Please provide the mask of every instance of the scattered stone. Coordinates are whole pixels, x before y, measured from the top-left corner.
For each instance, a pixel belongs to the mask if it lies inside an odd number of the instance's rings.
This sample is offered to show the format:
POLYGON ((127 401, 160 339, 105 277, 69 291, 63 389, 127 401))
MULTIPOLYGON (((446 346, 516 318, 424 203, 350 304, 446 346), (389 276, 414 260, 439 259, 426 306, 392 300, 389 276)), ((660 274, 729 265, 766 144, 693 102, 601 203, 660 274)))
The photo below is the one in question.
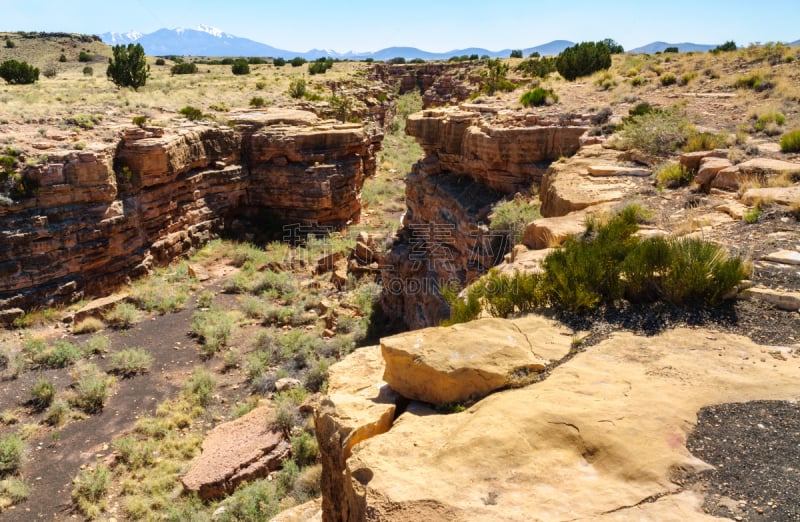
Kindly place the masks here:
POLYGON ((275 383, 275 388, 277 392, 282 392, 297 388, 302 386, 302 382, 297 379, 289 377, 278 379, 275 383))
POLYGON ((15 320, 24 316, 25 315, 25 311, 19 308, 9 308, 11 309, 0 310, 0 325, 11 325, 15 320))
POLYGON ((800 251, 796 250, 781 250, 767 255, 762 258, 766 261, 787 265, 800 265, 800 251))

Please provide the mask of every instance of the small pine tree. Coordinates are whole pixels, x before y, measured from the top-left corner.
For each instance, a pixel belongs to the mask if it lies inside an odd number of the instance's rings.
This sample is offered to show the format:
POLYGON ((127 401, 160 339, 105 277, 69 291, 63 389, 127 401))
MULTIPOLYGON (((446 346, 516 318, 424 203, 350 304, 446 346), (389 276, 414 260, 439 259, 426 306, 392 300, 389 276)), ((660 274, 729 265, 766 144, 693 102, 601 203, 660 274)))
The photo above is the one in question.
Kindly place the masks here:
POLYGON ((572 81, 580 77, 589 75, 597 71, 607 69, 611 66, 611 54, 608 48, 604 42, 582 42, 566 49, 559 54, 556 61, 556 66, 559 74, 567 80, 572 81))
POLYGON ((31 84, 37 81, 39 77, 39 69, 32 66, 26 62, 19 62, 15 60, 9 60, 0 64, 0 77, 10 84, 31 84))
POLYGON ((149 71, 149 66, 146 62, 144 50, 141 44, 116 45, 113 48, 113 58, 109 58, 109 65, 107 69, 107 75, 109 79, 119 87, 131 87, 135 90, 145 85, 149 71))
POLYGON ((245 75, 250 73, 250 69, 248 61, 244 59, 236 59, 232 65, 232 73, 235 75, 245 75))

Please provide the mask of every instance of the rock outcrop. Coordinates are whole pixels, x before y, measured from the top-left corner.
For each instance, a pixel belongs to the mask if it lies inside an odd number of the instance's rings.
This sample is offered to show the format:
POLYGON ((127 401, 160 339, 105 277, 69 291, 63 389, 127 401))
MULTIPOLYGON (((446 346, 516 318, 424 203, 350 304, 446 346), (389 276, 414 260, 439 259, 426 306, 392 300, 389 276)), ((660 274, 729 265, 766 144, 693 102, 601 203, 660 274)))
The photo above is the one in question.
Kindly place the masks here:
POLYGON ((481 79, 478 66, 468 63, 460 62, 454 63, 394 64, 376 64, 370 75, 371 79, 380 81, 397 89, 400 95, 417 90, 422 96, 424 109, 463 102, 480 89, 481 79))
POLYGON ((384 379, 391 388, 406 398, 444 406, 482 398, 497 390, 526 383, 553 361, 560 360, 570 351, 572 333, 536 315, 514 320, 487 318, 448 327, 432 327, 382 339, 381 348, 385 366, 384 379))
POLYGON ((383 308, 388 316, 402 321, 412 329, 436 324, 449 313, 448 305, 441 296, 441 286, 446 283, 462 286, 501 261, 510 246, 505 235, 489 228, 492 205, 518 192, 529 193, 532 185, 539 183, 550 162, 561 156, 575 153, 580 146, 579 139, 586 129, 576 121, 543 121, 529 113, 516 114, 483 105, 463 105, 457 109, 428 110, 409 116, 406 127, 407 133, 415 137, 424 149, 425 158, 416 164, 407 179, 406 199, 407 211, 403 219, 404 228, 384 260, 382 275, 384 283, 383 308))
MULTIPOLYGON (((702 493, 681 487, 684 476, 710 468, 686 449, 687 436, 695 424, 698 409, 710 404, 756 400, 794 400, 800 371, 792 357, 764 357, 764 348, 745 338, 703 329, 676 329, 652 337, 620 332, 561 363, 543 380, 522 388, 494 393, 462 412, 443 415, 419 403, 411 403, 387 432, 356 444, 349 458, 344 458, 336 425, 336 408, 331 402, 317 412, 317 430, 332 444, 319 443, 328 466, 323 473, 323 520, 457 520, 461 521, 530 520, 716 520, 703 512, 702 493)), ((789 348, 770 347, 788 356, 789 348)))
POLYGON ((278 470, 291 451, 291 445, 282 432, 270 429, 267 422, 270 409, 265 406, 261 406, 239 418, 219 425, 209 432, 203 442, 201 455, 193 461, 190 470, 181 478, 186 491, 197 494, 203 500, 222 497, 233 492, 238 485, 243 482, 265 477, 272 471, 278 470))
POLYGON ((46 164, 31 169, 27 174, 40 184, 34 196, 0 208, 0 310, 74 301, 85 295, 104 295, 126 279, 144 274, 155 264, 162 264, 187 253, 227 230, 236 218, 271 216, 274 222, 336 229, 357 220, 360 214, 360 192, 365 176, 373 174, 382 133, 351 124, 341 125, 319 120, 314 114, 295 110, 279 110, 234 116, 235 128, 192 125, 175 129, 132 129, 124 133, 118 143, 85 151, 51 155, 46 164))

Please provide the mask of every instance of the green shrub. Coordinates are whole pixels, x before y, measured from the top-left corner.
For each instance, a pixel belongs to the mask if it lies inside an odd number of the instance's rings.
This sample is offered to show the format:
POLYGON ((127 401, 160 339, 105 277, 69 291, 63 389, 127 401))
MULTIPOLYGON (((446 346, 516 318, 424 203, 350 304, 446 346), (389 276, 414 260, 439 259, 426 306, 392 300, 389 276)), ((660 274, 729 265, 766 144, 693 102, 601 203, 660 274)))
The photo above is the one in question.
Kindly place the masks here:
POLYGON ((786 133, 781 137, 780 143, 781 151, 784 152, 800 152, 800 128, 786 133))
POLYGON ((558 102, 558 96, 554 93, 552 89, 546 89, 539 87, 537 87, 524 93, 520 98, 520 103, 526 107, 546 105, 548 102, 553 103, 558 102))
POLYGON ((11 38, 6 37, 5 42, 5 47, 11 49, 15 48, 16 46, 15 42, 10 39, 11 38))
POLYGON ((81 351, 77 346, 70 342, 65 340, 57 340, 53 346, 34 358, 34 362, 39 365, 48 368, 63 368, 71 365, 80 359, 82 355, 81 351))
POLYGON ((70 399, 70 403, 77 408, 88 414, 96 413, 102 411, 110 392, 110 388, 114 382, 113 378, 108 378, 95 364, 86 364, 78 367, 73 373, 73 394, 70 399))
POLYGON ((252 107, 257 108, 261 108, 265 106, 266 102, 264 98, 262 97, 254 97, 250 99, 249 104, 252 107))
POLYGON ((632 86, 637 87, 645 84, 646 83, 646 79, 644 77, 640 76, 636 76, 632 78, 631 78, 630 82, 632 86))
POLYGON ((481 296, 480 290, 475 289, 470 286, 465 290, 465 294, 463 298, 459 295, 459 290, 457 286, 448 284, 443 286, 440 290, 443 297, 448 303, 450 310, 449 318, 442 321, 442 326, 448 326, 471 321, 479 317, 482 309, 480 300, 481 296))
POLYGON ((82 352, 86 355, 99 354, 107 352, 111 343, 109 338, 104 335, 94 335, 82 346, 82 352))
POLYGON ((81 513, 91 519, 97 517, 105 508, 104 498, 110 486, 111 473, 108 467, 98 462, 93 469, 89 468, 82 471, 74 480, 74 484, 71 496, 81 513))
POLYGON ((204 115, 200 109, 190 106, 186 106, 177 111, 187 119, 191 121, 195 121, 203 119, 204 115))
POLYGON ((682 87, 687 85, 699 75, 696 71, 691 71, 693 72, 686 73, 680 76, 679 83, 682 87))
POLYGON ((231 70, 234 75, 246 75, 250 73, 250 69, 248 61, 244 59, 236 59, 232 65, 231 70))
POLYGON ((92 67, 88 66, 87 66, 82 69, 82 70, 83 75, 88 77, 93 76, 93 74, 94 72, 92 67))
POLYGON ((5 434, 0 436, 0 476, 8 475, 17 471, 21 464, 25 447, 23 440, 16 434, 5 434))
POLYGON ((227 343, 230 337, 233 327, 233 319, 229 313, 221 309, 198 310, 193 315, 191 331, 194 336, 198 337, 203 344, 203 353, 207 356, 211 356, 227 343))
POLYGON ((160 314, 179 312, 183 308, 189 296, 189 289, 187 285, 176 281, 169 281, 159 277, 150 277, 137 282, 133 287, 130 299, 138 308, 147 311, 154 311, 160 314))
POLYGON ((292 450, 292 454, 293 458, 298 465, 301 468, 316 462, 318 455, 318 446, 316 438, 311 434, 305 431, 300 434, 291 438, 292 450))
POLYGON ((137 469, 151 465, 155 462, 155 444, 151 441, 138 439, 134 434, 128 434, 113 441, 112 446, 119 454, 120 460, 126 464, 129 469, 137 469))
POLYGON ((78 59, 79 62, 91 62, 93 59, 93 55, 85 50, 81 50, 79 54, 78 59))
POLYGON ((69 413, 69 406, 66 401, 60 400, 55 400, 47 410, 44 417, 44 422, 51 426, 57 427, 63 424, 66 420, 69 413))
POLYGON ((2 78, 9 84, 31 84, 35 82, 39 79, 39 69, 34 67, 26 62, 21 62, 14 60, 8 60, 0 64, 0 78, 2 78))
POLYGON ((665 74, 661 75, 659 80, 662 86, 668 86, 673 85, 677 83, 677 79, 676 75, 670 72, 665 74))
POLYGON ((87 317, 87 318, 79 322, 74 325, 72 330, 73 334, 78 335, 89 333, 93 333, 101 330, 104 326, 103 322, 98 319, 94 317, 87 317))
POLYGON ((512 91, 516 86, 507 79, 507 75, 509 70, 509 65, 501 59, 492 59, 487 61, 486 70, 481 71, 482 83, 482 91, 489 95, 493 95, 498 91, 512 91))
POLYGON ((163 66, 167 64, 166 63, 165 59, 161 58, 157 58, 155 62, 155 65, 159 66, 163 66))
POLYGON ((669 188, 675 188, 689 184, 693 179, 693 174, 681 165, 673 162, 666 162, 656 166, 654 174, 657 182, 659 186, 669 188))
POLYGON ((749 224, 753 224, 757 222, 759 217, 761 216, 762 212, 760 205, 755 205, 754 207, 748 210, 744 213, 742 218, 744 222, 749 224))
POLYGON ((129 377, 141 373, 146 373, 152 364, 153 358, 148 352, 140 348, 132 348, 119 351, 112 354, 110 360, 109 371, 124 377, 129 377))
POLYGON ((109 325, 115 328, 125 329, 130 327, 135 323, 140 320, 141 314, 133 304, 126 302, 120 302, 109 312, 105 316, 105 322, 109 325))
POLYGON ((274 58, 272 62, 274 67, 282 67, 286 64, 286 60, 284 58, 278 57, 274 58))
POLYGON ((516 244, 520 242, 525 229, 528 224, 537 219, 542 218, 539 211, 540 205, 538 202, 530 202, 520 198, 502 201, 498 203, 493 207, 491 216, 490 229, 492 230, 505 232, 508 236, 511 243, 516 244))
POLYGON ((175 75, 192 74, 197 73, 198 69, 196 63, 192 62, 181 62, 183 63, 178 63, 172 66, 170 70, 171 74, 175 75))
POLYGON ((534 57, 520 63, 516 66, 515 70, 522 73, 525 76, 537 78, 546 78, 551 73, 556 71, 556 59, 553 57, 534 57))
POLYGON ((737 46, 735 42, 731 40, 717 46, 710 51, 714 54, 721 52, 728 52, 737 50, 737 46))
POLYGON ((661 294, 669 301, 676 304, 689 303, 699 303, 716 304, 748 275, 749 269, 739 257, 730 258, 720 245, 699 239, 687 238, 672 240, 668 267, 660 277, 661 294))
POLYGON ((109 64, 107 70, 107 77, 116 85, 120 87, 130 87, 136 90, 145 85, 149 71, 149 66, 146 62, 144 50, 141 44, 135 44, 131 43, 126 46, 122 45, 115 45, 112 49, 113 57, 109 59, 109 64))
POLYGON ((757 72, 752 73, 752 74, 738 78, 734 83, 734 88, 745 89, 751 89, 760 92, 774 88, 774 83, 767 79, 757 72))
POLYGON ((294 78, 290 83, 288 91, 289 94, 292 98, 297 99, 302 98, 305 94, 307 89, 307 85, 305 79, 301 78, 294 78))
POLYGON ((582 42, 566 49, 559 54, 556 60, 556 67, 560 75, 569 81, 573 81, 577 78, 590 75, 600 70, 608 69, 611 65, 611 54, 605 43, 601 42, 582 42))
POLYGON ((685 144, 694 131, 694 127, 679 110, 673 108, 669 110, 652 110, 640 115, 630 116, 619 134, 622 145, 627 148, 635 148, 650 154, 662 156, 670 154, 680 146, 685 144))
MULTIPOLYGON (((770 129, 776 129, 786 123, 786 116, 779 112, 768 112, 757 117, 756 123, 754 125, 754 130, 758 132, 764 132, 772 136, 774 132, 770 129)), ((779 129, 776 133, 780 133, 779 129)))
POLYGON ((280 499, 285 496, 286 492, 279 489, 277 481, 260 480, 250 483, 239 488, 226 500, 222 504, 225 508, 216 519, 220 522, 236 522, 269 520, 281 511, 280 499))
POLYGON ((297 67, 301 66, 307 62, 308 61, 301 57, 296 57, 289 61, 292 67, 297 67))
POLYGON ((201 366, 196 366, 193 371, 190 379, 184 385, 184 390, 190 399, 200 405, 205 407, 210 403, 216 383, 216 381, 211 373, 201 366))
POLYGON ((333 67, 333 60, 329 58, 320 58, 308 64, 308 70, 310 75, 320 74, 324 74, 327 70, 333 67))
POLYGON ((727 146, 728 135, 722 133, 718 134, 710 132, 693 132, 688 138, 682 149, 683 152, 690 152, 712 150, 727 146))
POLYGON ((49 406, 52 402, 55 396, 55 387, 44 377, 40 376, 30 389, 30 393, 31 401, 37 409, 41 410, 49 406))
POLYGON ((0 502, 4 507, 22 502, 29 498, 32 489, 30 484, 23 479, 15 477, 9 477, 0 481, 0 502))

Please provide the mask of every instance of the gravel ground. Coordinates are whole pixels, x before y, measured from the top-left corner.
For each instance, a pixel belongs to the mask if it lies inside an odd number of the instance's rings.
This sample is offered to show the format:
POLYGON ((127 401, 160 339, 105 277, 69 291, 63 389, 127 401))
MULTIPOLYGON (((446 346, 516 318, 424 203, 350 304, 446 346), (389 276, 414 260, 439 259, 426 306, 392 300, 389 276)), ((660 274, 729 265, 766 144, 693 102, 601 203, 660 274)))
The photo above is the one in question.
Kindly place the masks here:
POLYGON ((747 521, 800 521, 800 403, 780 401, 754 401, 717 405, 701 409, 698 415, 698 424, 688 439, 687 447, 693 454, 716 468, 689 479, 700 481, 706 493, 704 508, 712 515, 747 521))

